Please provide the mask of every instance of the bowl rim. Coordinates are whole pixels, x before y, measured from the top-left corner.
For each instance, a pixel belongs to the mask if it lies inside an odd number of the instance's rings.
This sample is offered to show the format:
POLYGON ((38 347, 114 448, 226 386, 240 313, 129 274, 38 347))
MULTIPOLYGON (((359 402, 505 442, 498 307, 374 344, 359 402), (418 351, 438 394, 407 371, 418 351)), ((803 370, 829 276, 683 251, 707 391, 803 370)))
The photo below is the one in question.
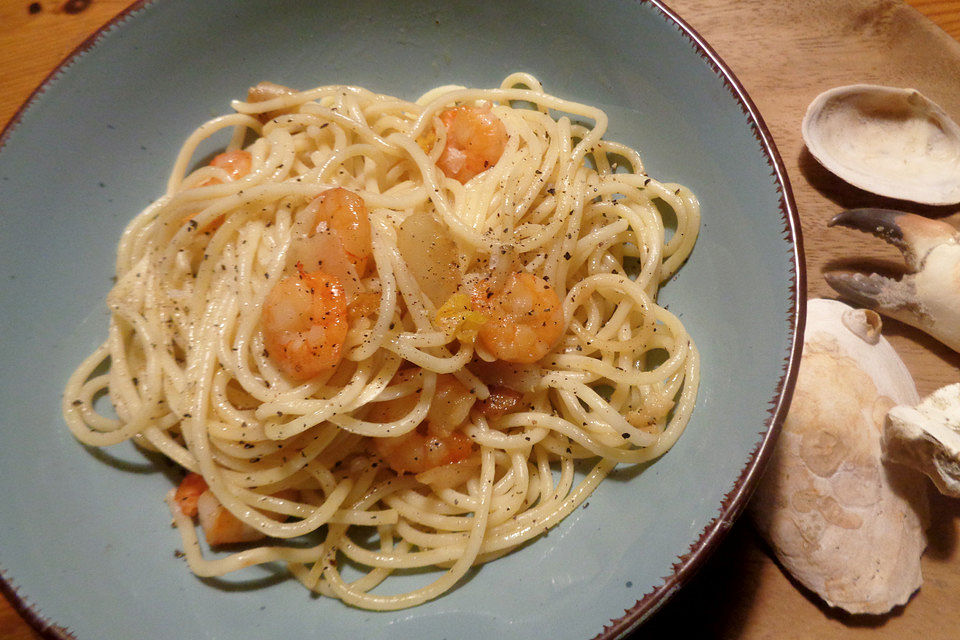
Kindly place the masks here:
POLYGON ((787 236, 792 241, 793 279, 789 286, 793 307, 790 314, 791 346, 773 397, 769 402, 767 429, 734 484, 721 503, 720 513, 706 525, 688 553, 676 559, 673 575, 664 577, 662 584, 646 594, 620 618, 611 622, 594 640, 613 640, 622 638, 649 618, 677 591, 690 581, 720 544, 748 503, 772 453, 788 411, 795 386, 803 345, 803 337, 806 319, 807 281, 800 219, 786 167, 770 132, 757 107, 736 75, 710 44, 689 24, 661 0, 639 0, 653 4, 667 20, 676 24, 682 35, 688 38, 701 57, 720 78, 748 118, 780 191, 780 212, 787 236))
MULTIPOLYGON (((721 502, 719 514, 707 523, 687 553, 675 559, 672 574, 664 577, 663 582, 644 595, 619 618, 611 620, 593 640, 615 640, 623 638, 652 616, 682 587, 692 579, 725 537, 745 508, 770 457, 790 405, 799 367, 806 316, 807 282, 800 218, 785 165, 770 132, 757 107, 735 74, 708 42, 689 24, 661 0, 632 0, 653 6, 667 22, 674 24, 739 104, 763 152, 779 191, 779 210, 787 239, 792 245, 793 278, 789 285, 791 308, 789 316, 790 346, 773 397, 769 400, 766 430, 730 490, 721 502)), ((136 0, 100 27, 63 58, 28 96, 0 132, 0 151, 32 105, 62 72, 99 43, 103 36, 158 0, 136 0)), ((18 589, 0 565, 0 592, 27 623, 48 640, 77 640, 69 630, 44 617, 36 604, 18 589)))

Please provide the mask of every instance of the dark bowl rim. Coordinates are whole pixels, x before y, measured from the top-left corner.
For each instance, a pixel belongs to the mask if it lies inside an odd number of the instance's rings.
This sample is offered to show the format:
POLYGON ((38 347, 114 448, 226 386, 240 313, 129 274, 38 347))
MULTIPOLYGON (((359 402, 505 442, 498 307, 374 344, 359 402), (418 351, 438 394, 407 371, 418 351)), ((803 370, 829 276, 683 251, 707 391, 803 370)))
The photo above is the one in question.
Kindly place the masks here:
MULTIPOLYGON (((748 118, 780 191, 780 209, 785 233, 792 243, 794 275, 790 288, 793 307, 789 320, 792 331, 791 344, 774 397, 769 401, 770 407, 764 435, 721 504, 720 513, 706 525, 688 552, 675 560, 673 574, 663 577, 663 583, 646 594, 620 618, 612 620, 595 636, 595 640, 614 640, 622 638, 646 621, 677 591, 689 582, 722 541, 746 506, 770 456, 788 410, 795 385, 803 343, 802 339, 806 318, 806 274, 800 220, 786 168, 769 130, 758 109, 735 74, 703 37, 676 13, 660 0, 632 0, 653 5, 667 21, 675 24, 737 101, 748 118)), ((130 17, 159 0, 137 0, 125 8, 83 41, 60 62, 29 95, 0 132, 0 150, 30 107, 62 72, 98 43, 107 32, 119 26, 130 17)), ((0 566, 0 591, 18 613, 47 640, 77 640, 70 631, 43 617, 38 608, 16 589, 12 581, 0 566)))
POLYGON ((651 3, 688 38, 704 60, 721 79, 753 126, 754 133, 763 150, 780 192, 780 210, 785 233, 793 245, 793 281, 789 284, 793 310, 788 320, 792 329, 791 344, 774 397, 770 399, 766 431, 733 486, 721 503, 720 513, 706 525, 688 553, 676 559, 672 575, 664 577, 663 583, 645 595, 619 619, 612 620, 594 640, 613 640, 622 638, 654 614, 676 591, 689 582, 722 541, 746 506, 769 460, 787 414, 795 386, 802 352, 806 313, 807 288, 805 262, 800 219, 786 167, 770 132, 757 107, 733 71, 699 33, 661 0, 637 0, 651 3))

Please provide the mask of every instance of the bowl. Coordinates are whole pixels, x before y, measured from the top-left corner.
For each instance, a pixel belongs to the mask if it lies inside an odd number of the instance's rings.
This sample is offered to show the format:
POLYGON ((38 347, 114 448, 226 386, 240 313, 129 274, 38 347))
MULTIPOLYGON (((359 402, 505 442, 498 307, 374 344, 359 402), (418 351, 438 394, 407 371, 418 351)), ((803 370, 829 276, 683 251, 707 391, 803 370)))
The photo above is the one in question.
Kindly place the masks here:
POLYGON ((0 389, 0 467, 9 490, 0 499, 0 569, 5 593, 46 636, 79 640, 184 638, 339 637, 390 638, 496 637, 619 638, 644 621, 700 567, 746 504, 785 413, 799 358, 805 285, 798 218, 783 165, 757 109, 726 65, 691 28, 660 2, 445 2, 406 2, 386 7, 370 0, 258 2, 162 0, 136 4, 101 30, 94 43, 73 53, 20 111, 0 137, 0 181, 3 355, 0 389), (60 417, 60 393, 70 372, 105 336, 108 316, 103 298, 110 287, 116 243, 127 220, 162 193, 175 153, 189 132, 262 78, 300 88, 345 82, 411 99, 440 84, 495 86, 513 70, 534 73, 552 94, 605 108, 611 119, 607 137, 637 147, 651 176, 689 185, 701 200, 704 226, 693 256, 660 295, 686 325, 702 351, 702 384, 692 420, 675 448, 644 468, 621 468, 558 527, 503 558, 474 570, 452 592, 419 607, 394 613, 371 613, 311 595, 282 571, 256 566, 217 580, 198 580, 174 553, 181 543, 161 498, 170 485, 164 466, 130 445, 87 450, 73 439, 60 417))

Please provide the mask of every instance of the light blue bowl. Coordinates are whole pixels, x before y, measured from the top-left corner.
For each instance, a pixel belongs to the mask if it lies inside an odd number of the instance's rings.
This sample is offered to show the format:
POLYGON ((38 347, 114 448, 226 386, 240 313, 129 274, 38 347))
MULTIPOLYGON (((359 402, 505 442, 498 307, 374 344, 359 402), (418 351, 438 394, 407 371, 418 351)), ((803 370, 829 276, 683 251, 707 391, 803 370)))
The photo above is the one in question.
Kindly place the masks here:
POLYGON ((799 226, 785 171, 758 113, 735 78, 698 35, 657 2, 405 2, 251 2, 166 0, 137 6, 104 29, 94 44, 76 52, 30 101, 0 138, 0 275, 3 363, 0 375, 0 469, 6 489, 0 499, 0 564, 7 594, 49 637, 85 640, 184 638, 473 638, 616 638, 641 622, 692 575, 742 510, 785 412, 798 363, 804 288, 799 226), (69 373, 105 336, 114 249, 124 223, 161 193, 175 153, 188 133, 262 78, 301 88, 345 82, 409 98, 444 83, 491 87, 516 70, 533 72, 553 94, 604 107, 612 117, 609 137, 639 149, 652 176, 689 185, 703 202, 703 231, 693 256, 661 297, 685 322, 703 353, 703 380, 693 420, 675 448, 640 473, 619 472, 557 528, 509 556, 476 570, 453 592, 413 610, 375 614, 311 596, 295 581, 257 567, 219 581, 199 581, 173 553, 181 545, 161 498, 171 484, 162 469, 131 446, 86 451, 68 433, 59 413, 60 392, 69 373))

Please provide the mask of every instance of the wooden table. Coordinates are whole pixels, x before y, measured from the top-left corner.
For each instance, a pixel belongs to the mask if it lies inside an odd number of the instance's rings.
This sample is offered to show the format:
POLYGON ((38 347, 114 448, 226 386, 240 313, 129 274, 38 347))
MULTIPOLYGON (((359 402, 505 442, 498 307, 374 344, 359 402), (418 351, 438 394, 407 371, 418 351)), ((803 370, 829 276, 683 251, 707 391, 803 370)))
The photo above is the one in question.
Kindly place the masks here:
MULTIPOLYGON (((898 252, 861 234, 825 227, 825 221, 842 208, 886 203, 848 186, 823 170, 806 152, 798 134, 804 108, 815 95, 832 86, 865 82, 919 88, 960 121, 960 0, 909 0, 909 6, 897 0, 667 0, 670 5, 706 38, 732 68, 760 108, 786 162, 801 215, 806 252, 810 296, 834 297, 820 275, 822 267, 863 252, 899 264, 898 252)), ((713 558, 694 580, 647 623, 636 636, 763 639, 920 638, 934 640, 960 637, 960 500, 948 500, 933 492, 933 523, 923 565, 925 584, 907 606, 882 617, 851 617, 828 609, 789 580, 767 553, 746 519, 741 519, 713 558)), ((5 123, 62 59, 129 4, 126 0, 0 0, 0 124, 5 123)), ((922 395, 960 379, 960 357, 909 327, 888 321, 884 330, 913 373, 922 395)), ((27 625, 5 600, 0 597, 0 640, 38 640, 42 636, 27 625)), ((960 207, 934 209, 913 207, 917 211, 960 222, 960 207)))

